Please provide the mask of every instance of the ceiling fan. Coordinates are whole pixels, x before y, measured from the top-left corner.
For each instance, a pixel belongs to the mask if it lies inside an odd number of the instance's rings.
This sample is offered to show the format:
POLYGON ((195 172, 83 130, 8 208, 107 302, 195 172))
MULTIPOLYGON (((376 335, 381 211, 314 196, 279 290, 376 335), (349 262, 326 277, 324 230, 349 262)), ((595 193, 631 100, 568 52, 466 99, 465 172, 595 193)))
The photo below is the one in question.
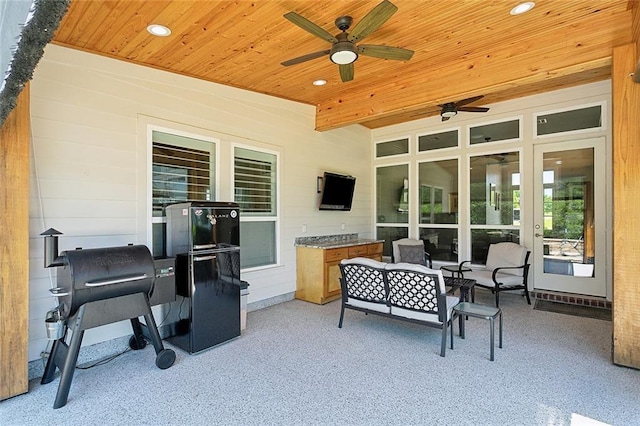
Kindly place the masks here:
POLYGON ((486 112, 490 109, 486 107, 481 107, 463 106, 471 103, 483 98, 483 94, 475 97, 464 99, 457 102, 451 102, 439 105, 442 109, 440 114, 442 118, 442 121, 446 121, 455 116, 459 111, 470 112, 486 112))
POLYGON ((290 66, 328 55, 331 61, 339 65, 340 76, 343 83, 354 79, 354 63, 360 55, 384 59, 399 60, 408 60, 412 57, 414 52, 403 48, 380 45, 362 45, 356 46, 356 43, 362 40, 380 27, 399 9, 388 0, 384 0, 368 13, 348 32, 353 20, 351 16, 342 16, 335 19, 335 24, 341 32, 334 36, 324 29, 295 12, 289 12, 283 16, 302 29, 332 44, 332 48, 308 54, 282 62, 282 66, 290 66))

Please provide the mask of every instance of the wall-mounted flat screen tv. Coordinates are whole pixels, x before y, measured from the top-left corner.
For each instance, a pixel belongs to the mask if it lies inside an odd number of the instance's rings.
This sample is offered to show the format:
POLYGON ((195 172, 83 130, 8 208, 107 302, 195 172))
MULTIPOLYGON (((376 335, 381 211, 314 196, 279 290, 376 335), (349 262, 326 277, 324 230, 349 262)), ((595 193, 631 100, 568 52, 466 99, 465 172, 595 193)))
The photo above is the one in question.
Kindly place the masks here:
POLYGON ((320 210, 333 210, 350 211, 351 209, 355 185, 356 178, 352 176, 337 174, 335 173, 325 172, 323 179, 323 186, 320 206, 319 207, 320 210))

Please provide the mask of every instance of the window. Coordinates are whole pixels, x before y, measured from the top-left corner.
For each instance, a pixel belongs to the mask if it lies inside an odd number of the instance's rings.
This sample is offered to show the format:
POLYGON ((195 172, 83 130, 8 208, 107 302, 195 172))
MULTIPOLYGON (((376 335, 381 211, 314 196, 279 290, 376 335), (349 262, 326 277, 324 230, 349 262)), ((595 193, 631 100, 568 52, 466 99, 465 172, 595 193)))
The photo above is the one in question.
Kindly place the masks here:
POLYGON ((603 123, 603 104, 600 104, 592 106, 537 115, 534 116, 536 124, 536 137, 541 136, 572 132, 576 133, 580 131, 592 130, 601 130, 604 128, 603 123))
POLYGON ((408 176, 409 168, 407 164, 399 165, 376 167, 376 195, 377 237, 385 240, 383 251, 383 255, 388 256, 392 255, 391 241, 395 240, 397 236, 404 237, 408 236, 409 188, 409 181, 408 176))
POLYGON ((396 140, 384 142, 380 142, 376 144, 376 157, 378 158, 390 156, 395 155, 407 154, 409 151, 409 140, 410 139, 406 138, 396 140))
POLYGON ((418 168, 420 189, 419 194, 419 226, 420 238, 424 240, 426 251, 430 253, 433 260, 452 261, 457 262, 458 216, 458 159, 418 163, 418 168), (427 227, 423 225, 431 225, 427 227))
POLYGON ((240 234, 241 246, 241 265, 243 269, 277 264, 277 232, 278 216, 277 205, 278 159, 277 154, 250 149, 238 147, 234 148, 234 201, 239 204, 241 212, 241 230, 240 234))
POLYGON ((521 140, 521 130, 520 132, 521 123, 521 119, 514 119, 512 120, 469 127, 469 144, 472 145, 481 144, 500 141, 504 142, 521 140))
POLYGON ((166 226, 165 207, 169 204, 186 201, 210 200, 215 199, 215 143, 183 136, 152 130, 152 221, 153 243, 152 251, 154 256, 166 256, 166 226))
POLYGON ((453 148, 458 146, 459 135, 459 131, 457 130, 452 130, 438 133, 428 134, 418 136, 418 151, 420 152, 446 148, 453 148))
POLYGON ((520 204, 520 156, 518 152, 489 154, 471 157, 469 174, 471 239, 471 259, 473 263, 484 264, 487 256, 489 245, 497 242, 506 241, 519 242, 520 204))

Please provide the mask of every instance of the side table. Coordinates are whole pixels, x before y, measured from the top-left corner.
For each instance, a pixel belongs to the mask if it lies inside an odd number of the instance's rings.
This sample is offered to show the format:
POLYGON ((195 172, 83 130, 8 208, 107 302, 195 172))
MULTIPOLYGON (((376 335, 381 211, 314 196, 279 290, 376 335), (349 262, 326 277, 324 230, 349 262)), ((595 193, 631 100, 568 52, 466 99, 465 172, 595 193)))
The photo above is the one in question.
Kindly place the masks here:
POLYGON ((462 267, 457 266, 459 265, 447 265, 445 266, 441 266, 440 268, 441 270, 449 272, 451 275, 451 277, 455 277, 460 278, 462 277, 464 272, 470 272, 473 270, 469 268, 464 266, 462 267))
POLYGON ((444 277, 445 286, 452 287, 452 291, 453 290, 460 288, 460 300, 462 301, 469 302, 469 293, 471 293, 471 301, 474 302, 475 300, 475 288, 476 280, 463 278, 453 277, 444 277))
POLYGON ((495 322, 496 317, 499 319, 499 348, 502 348, 503 338, 503 328, 502 313, 500 309, 496 307, 486 305, 467 302, 461 302, 452 309, 459 314, 460 327, 461 331, 461 338, 465 339, 465 322, 462 318, 462 315, 490 320, 490 360, 494 361, 495 322))

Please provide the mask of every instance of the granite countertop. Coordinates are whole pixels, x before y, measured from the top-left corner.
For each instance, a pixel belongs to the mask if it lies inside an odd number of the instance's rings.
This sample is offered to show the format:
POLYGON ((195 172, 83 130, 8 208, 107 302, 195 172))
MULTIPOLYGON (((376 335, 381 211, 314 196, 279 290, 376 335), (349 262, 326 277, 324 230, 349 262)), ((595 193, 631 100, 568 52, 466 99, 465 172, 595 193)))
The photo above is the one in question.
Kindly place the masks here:
POLYGON ((300 237, 295 239, 295 246, 314 248, 326 249, 346 247, 375 243, 381 243, 385 240, 367 239, 358 237, 358 234, 341 234, 339 235, 318 236, 312 237, 300 237))

